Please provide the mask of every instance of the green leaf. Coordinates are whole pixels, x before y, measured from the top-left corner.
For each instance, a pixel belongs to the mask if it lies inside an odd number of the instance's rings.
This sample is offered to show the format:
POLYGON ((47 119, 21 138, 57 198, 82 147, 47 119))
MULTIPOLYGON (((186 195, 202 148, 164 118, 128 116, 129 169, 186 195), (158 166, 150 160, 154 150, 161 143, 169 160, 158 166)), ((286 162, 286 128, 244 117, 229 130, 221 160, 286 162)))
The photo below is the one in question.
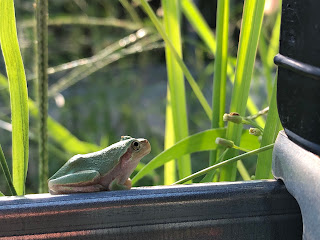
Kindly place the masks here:
MULTIPOLYGON (((172 112, 171 99, 169 88, 169 85, 167 88, 167 95, 166 110, 165 131, 165 135, 164 148, 167 149, 173 146, 175 142, 173 116, 172 112)), ((176 180, 176 163, 175 159, 173 159, 164 164, 164 185, 168 185, 174 183, 176 180)))
POLYGON ((184 14, 188 20, 195 29, 201 38, 206 44, 206 45, 215 56, 216 52, 216 40, 209 26, 202 15, 197 8, 193 2, 189 0, 182 0, 181 2, 181 6, 184 14))
POLYGON ((157 30, 163 39, 170 49, 172 53, 172 54, 182 70, 191 87, 193 91, 200 103, 207 115, 210 120, 212 116, 212 112, 211 108, 203 94, 200 88, 194 79, 187 67, 184 63, 182 59, 180 58, 179 54, 175 49, 173 44, 168 36, 165 31, 165 30, 155 14, 150 6, 147 2, 146 0, 140 0, 141 5, 143 9, 155 26, 157 30))
MULTIPOLYGON (((230 112, 238 112, 240 115, 245 116, 251 81, 256 53, 263 17, 264 6, 265 0, 252 0, 250 1, 245 1, 239 44, 235 79, 233 91, 230 108, 230 112)), ((239 146, 242 129, 242 125, 229 122, 227 129, 227 139, 232 140, 237 145, 239 146)), ((222 168, 220 177, 221 181, 234 181, 236 176, 236 165, 235 163, 222 168)), ((239 152, 233 149, 228 152, 226 158, 232 158, 239 152)))
POLYGON ((1 166, 5 176, 7 183, 9 187, 9 189, 12 195, 17 195, 15 188, 14 188, 10 172, 4 155, 1 145, 0 146, 0 160, 1 166))
POLYGON ((14 4, 14 0, 7 0, 3 1, 0 1, 0 7, 1 11, 0 18, 0 38, 1 46, 6 66, 6 69, 9 83, 11 107, 12 129, 13 127, 12 134, 13 178, 13 182, 18 195, 23 195, 28 163, 28 150, 29 140, 28 135, 29 127, 28 104, 27 86, 24 68, 18 42, 15 19, 14 4))
MULTIPOLYGON (((215 66, 213 82, 212 105, 212 116, 211 127, 213 128, 224 127, 223 116, 225 112, 226 106, 225 107, 226 99, 226 90, 227 74, 228 52, 228 46, 229 24, 229 0, 225 0, 223 1, 218 1, 217 6, 217 20, 216 32, 217 42, 216 51, 215 66)), ((215 164, 220 154, 220 150, 210 152, 209 160, 211 165, 215 164)))
POLYGON ((162 152, 150 161, 142 170, 138 172, 132 180, 133 185, 136 182, 151 171, 163 165, 167 162, 173 159, 178 158, 186 154, 202 151, 206 151, 213 150, 217 148, 217 144, 215 142, 216 138, 225 135, 225 131, 224 127, 219 129, 212 129, 208 130, 195 134, 183 139, 170 148, 162 152))
MULTIPOLYGON (((282 127, 281 124, 278 114, 276 97, 277 89, 277 77, 274 82, 273 90, 271 98, 271 101, 267 118, 266 124, 262 138, 261 147, 263 147, 269 144, 274 143, 278 134, 282 127)), ((258 156, 255 177, 255 179, 267 179, 271 177, 272 176, 271 172, 272 162, 272 150, 271 150, 260 153, 258 156)))
POLYGON ((266 35, 265 31, 261 31, 260 37, 259 40, 259 46, 258 48, 262 64, 263 64, 264 73, 266 80, 267 84, 268 101, 270 101, 273 87, 272 86, 273 79, 272 74, 273 70, 275 67, 273 60, 274 56, 279 52, 279 41, 280 33, 281 13, 281 9, 277 12, 277 16, 272 32, 271 38, 269 43, 268 44, 265 35, 266 35))
MULTIPOLYGON (((192 0, 182 0, 181 5, 183 12, 187 19, 198 34, 201 39, 203 40, 207 47, 214 56, 216 56, 216 62, 218 53, 217 52, 221 50, 225 53, 226 49, 222 50, 220 45, 216 46, 218 44, 213 33, 203 17, 195 5, 192 0)), ((232 83, 234 83, 234 66, 233 59, 228 55, 227 68, 227 74, 232 83)), ((223 24, 223 38, 226 38, 227 34, 226 29, 228 24, 224 23, 227 21, 228 17, 227 11, 228 11, 227 1, 218 1, 224 3, 224 9, 225 13, 220 16, 224 18, 221 24, 223 24)), ((220 96, 220 111, 223 116, 224 111, 225 101, 225 88, 224 83, 221 83, 220 96)), ((250 114, 255 114, 258 110, 253 101, 249 96, 247 107, 250 114)), ((265 125, 263 118, 257 118, 255 121, 261 126, 265 125)), ((222 127, 222 118, 219 118, 220 123, 222 127)), ((213 111, 215 108, 213 106, 213 111)), ((216 114, 213 115, 216 116, 216 114)))
POLYGON ((257 154, 261 152, 266 151, 273 148, 274 146, 274 144, 270 144, 261 148, 250 151, 232 158, 216 164, 207 168, 201 170, 189 176, 174 183, 175 184, 179 184, 184 183, 190 180, 201 176, 208 173, 209 172, 219 168, 230 164, 245 158, 249 156, 257 154))
POLYGON ((251 149, 256 149, 260 147, 260 143, 257 137, 248 133, 250 132, 246 129, 244 129, 242 134, 241 136, 240 147, 246 149, 253 150, 251 149))
MULTIPOLYGON (((184 138, 188 136, 188 124, 186 104, 185 90, 185 86, 183 73, 170 48, 167 44, 165 48, 166 54, 166 62, 168 79, 170 95, 170 101, 172 113, 173 127, 175 136, 174 138, 175 142, 177 142, 184 138)), ((171 41, 175 49, 182 59, 182 47, 180 29, 180 11, 179 4, 177 0, 162 0, 162 6, 164 13, 164 22, 166 33, 171 41)), ((191 162, 189 154, 177 159, 179 177, 182 178, 187 176, 191 174, 191 162)))
POLYGON ((229 17, 229 0, 225 0, 223 1, 218 1, 217 18, 217 25, 216 30, 217 44, 216 51, 215 66, 213 88, 213 94, 212 103, 213 109, 212 124, 212 128, 223 127, 224 125, 223 118, 223 114, 225 113, 226 91, 227 67, 228 57, 228 49, 229 17))

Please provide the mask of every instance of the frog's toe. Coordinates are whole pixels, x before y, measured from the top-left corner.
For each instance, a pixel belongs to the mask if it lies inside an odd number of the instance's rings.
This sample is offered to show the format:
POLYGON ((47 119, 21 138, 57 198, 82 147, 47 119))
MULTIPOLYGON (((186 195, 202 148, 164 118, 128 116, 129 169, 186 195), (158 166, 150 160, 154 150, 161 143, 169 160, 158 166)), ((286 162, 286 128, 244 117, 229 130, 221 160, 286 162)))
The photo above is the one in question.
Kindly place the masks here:
POLYGON ((127 189, 131 189, 132 185, 132 182, 130 178, 128 178, 124 184, 127 188, 127 189))

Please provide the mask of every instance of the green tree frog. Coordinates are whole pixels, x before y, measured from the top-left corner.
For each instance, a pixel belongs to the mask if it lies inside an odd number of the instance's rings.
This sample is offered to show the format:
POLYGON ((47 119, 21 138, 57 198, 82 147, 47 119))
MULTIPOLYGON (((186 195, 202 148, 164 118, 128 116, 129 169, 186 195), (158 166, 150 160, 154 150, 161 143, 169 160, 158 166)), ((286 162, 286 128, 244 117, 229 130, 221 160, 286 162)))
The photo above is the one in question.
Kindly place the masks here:
POLYGON ((93 153, 75 155, 64 164, 48 181, 49 190, 51 194, 60 194, 86 192, 93 192, 109 190, 122 190, 131 188, 131 183, 130 176, 141 159, 151 151, 151 147, 147 139, 140 138, 136 139, 129 136, 122 136, 119 142, 115 143, 104 149, 93 153))

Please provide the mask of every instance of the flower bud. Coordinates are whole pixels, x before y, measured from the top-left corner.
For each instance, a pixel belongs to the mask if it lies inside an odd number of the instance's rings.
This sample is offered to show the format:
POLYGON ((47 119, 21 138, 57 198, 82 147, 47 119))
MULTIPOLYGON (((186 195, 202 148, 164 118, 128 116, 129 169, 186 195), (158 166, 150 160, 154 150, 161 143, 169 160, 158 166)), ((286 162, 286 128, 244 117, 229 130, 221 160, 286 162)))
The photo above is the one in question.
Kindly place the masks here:
POLYGON ((260 131, 258 128, 250 128, 249 130, 249 134, 256 136, 258 136, 262 135, 261 129, 260 131))
POLYGON ((240 113, 233 112, 232 113, 226 114, 223 115, 223 121, 227 121, 232 122, 238 124, 242 123, 242 117, 238 114, 240 113))
POLYGON ((233 141, 222 138, 218 138, 220 137, 216 138, 215 142, 217 143, 215 144, 218 144, 228 148, 232 148, 234 147, 234 143, 233 141))

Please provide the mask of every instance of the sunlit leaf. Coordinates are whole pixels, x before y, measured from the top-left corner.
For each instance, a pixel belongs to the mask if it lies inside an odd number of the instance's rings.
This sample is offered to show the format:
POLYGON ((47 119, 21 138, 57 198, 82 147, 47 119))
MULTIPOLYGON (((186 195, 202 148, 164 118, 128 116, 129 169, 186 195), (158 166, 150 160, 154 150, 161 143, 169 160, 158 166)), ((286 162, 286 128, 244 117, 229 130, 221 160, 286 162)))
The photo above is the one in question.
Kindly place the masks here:
MULTIPOLYGON (((239 43, 236 69, 234 85, 230 108, 230 112, 238 112, 240 115, 245 116, 251 81, 253 71, 257 48, 263 17, 264 6, 265 0, 253 0, 249 1, 245 1, 243 15, 240 38, 239 43)), ((239 145, 242 131, 242 125, 240 125, 229 122, 227 129, 227 139, 232 140, 237 145, 239 145)), ((221 169, 220 177, 221 181, 234 181, 236 177, 236 164, 234 163, 221 169)), ((226 158, 231 158, 237 155, 238 151, 232 150, 228 152, 226 158)))
POLYGON ((192 89, 197 98, 207 115, 210 120, 212 116, 212 110, 206 99, 203 94, 200 88, 194 79, 192 75, 183 61, 179 55, 179 54, 175 49, 173 44, 170 39, 167 35, 162 25, 146 0, 140 0, 141 6, 155 26, 157 30, 163 39, 170 49, 175 59, 179 65, 182 70, 192 89))
POLYGON ((215 142, 216 138, 225 135, 225 131, 224 127, 219 129, 212 129, 208 130, 195 134, 183 139, 170 148, 164 151, 151 160, 142 170, 138 172, 132 180, 133 185, 140 179, 147 174, 152 170, 161 166, 172 159, 178 158, 186 154, 202 151, 207 151, 216 149, 217 145, 215 142))
POLYGON ((4 57, 9 84, 11 108, 12 130, 12 150, 13 182, 18 195, 24 195, 24 186, 27 172, 28 160, 29 139, 28 137, 29 127, 28 104, 28 100, 27 87, 25 73, 19 46, 17 35, 15 19, 14 4, 14 0, 7 0, 5 1, 0 1, 0 7, 1 11, 0 18, 0 39, 2 52, 4 57))
MULTIPOLYGON (((281 124, 278 114, 276 98, 277 87, 276 82, 277 84, 277 77, 276 79, 273 88, 272 96, 271 97, 271 101, 267 118, 267 120, 262 139, 261 146, 262 147, 275 142, 277 136, 282 127, 281 124)), ((271 150, 260 153, 258 156, 256 171, 255 175, 255 179, 267 179, 271 177, 272 157, 272 150, 271 150)))
POLYGON ((244 148, 245 149, 251 150, 256 149, 260 147, 260 143, 257 137, 248 133, 250 132, 247 130, 243 130, 241 137, 240 147, 244 148))
POLYGON ((1 167, 4 173, 4 175, 6 179, 7 183, 9 187, 9 189, 12 195, 17 195, 15 188, 14 188, 10 172, 4 155, 1 145, 0 146, 0 161, 1 167))
MULTIPOLYGON (((175 142, 176 142, 188 136, 189 135, 186 102, 185 90, 185 86, 183 72, 173 54, 169 46, 167 44, 165 48, 166 55, 166 59, 167 73, 169 86, 168 90, 170 91, 170 103, 171 107, 173 124, 173 128, 175 136, 174 138, 175 142)), ((180 11, 179 2, 176 0, 162 0, 162 6, 164 13, 164 22, 166 33, 171 41, 175 49, 182 59, 182 43, 180 31, 180 11)), ((187 176, 191 174, 191 163, 189 155, 185 155, 177 159, 179 177, 182 178, 187 176)))
MULTIPOLYGON (((167 87, 167 97, 166 110, 165 131, 165 137, 164 148, 167 149, 173 146, 175 142, 174 133, 172 110, 170 92, 168 88, 170 87, 167 87)), ((176 163, 175 159, 173 159, 164 164, 164 184, 167 185, 174 183, 177 179, 176 178, 176 163)))

